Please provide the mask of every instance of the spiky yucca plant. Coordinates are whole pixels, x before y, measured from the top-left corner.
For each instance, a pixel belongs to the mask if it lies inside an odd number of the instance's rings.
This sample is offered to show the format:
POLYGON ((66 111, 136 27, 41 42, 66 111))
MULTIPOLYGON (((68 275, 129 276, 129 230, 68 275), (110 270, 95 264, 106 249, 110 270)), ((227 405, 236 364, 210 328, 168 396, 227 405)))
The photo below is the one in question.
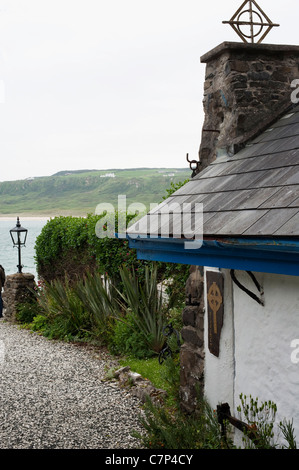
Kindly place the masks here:
POLYGON ((134 271, 124 267, 120 269, 120 273, 123 286, 122 292, 118 291, 121 299, 120 303, 123 309, 130 308, 133 320, 136 326, 142 333, 150 349, 157 353, 161 351, 165 340, 163 337, 163 328, 165 325, 165 316, 163 310, 163 305, 162 292, 158 290, 157 267, 145 267, 145 277, 143 282, 140 282, 134 271))
POLYGON ((85 308, 91 315, 93 324, 103 331, 107 328, 109 322, 119 316, 119 307, 117 301, 118 294, 112 283, 110 282, 109 278, 98 273, 87 273, 82 281, 78 282, 75 287, 75 291, 85 308))
POLYGON ((61 280, 55 280, 49 283, 45 282, 44 287, 37 295, 38 303, 47 319, 48 323, 53 326, 55 324, 56 335, 62 337, 65 335, 76 335, 84 330, 89 329, 90 325, 90 319, 82 303, 70 285, 67 277, 63 283, 61 280))

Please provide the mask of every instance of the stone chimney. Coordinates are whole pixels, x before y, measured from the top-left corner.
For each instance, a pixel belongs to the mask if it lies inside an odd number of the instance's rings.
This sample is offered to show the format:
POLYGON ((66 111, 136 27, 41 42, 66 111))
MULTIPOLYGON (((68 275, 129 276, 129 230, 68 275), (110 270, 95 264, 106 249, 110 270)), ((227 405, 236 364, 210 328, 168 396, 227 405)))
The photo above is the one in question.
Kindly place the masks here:
POLYGON ((201 62, 206 64, 206 71, 204 87, 204 106, 205 118, 203 126, 200 150, 200 158, 202 162, 202 169, 214 160, 218 154, 225 152, 235 153, 247 142, 269 125, 292 105, 291 96, 293 90, 291 86, 292 81, 299 78, 299 46, 259 44, 252 44, 225 42, 201 57, 201 62))

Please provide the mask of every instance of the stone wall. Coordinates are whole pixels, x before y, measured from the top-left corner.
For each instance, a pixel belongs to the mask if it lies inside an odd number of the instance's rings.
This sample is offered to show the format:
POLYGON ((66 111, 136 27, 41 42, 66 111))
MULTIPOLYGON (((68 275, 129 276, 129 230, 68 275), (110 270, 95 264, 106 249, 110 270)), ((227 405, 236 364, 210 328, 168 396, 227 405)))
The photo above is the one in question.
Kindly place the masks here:
POLYGON ((30 295, 30 291, 27 289, 33 289, 35 285, 34 275, 27 273, 15 273, 17 274, 7 275, 3 293, 2 297, 4 305, 4 318, 9 321, 14 322, 16 319, 17 305, 25 301, 30 295))
POLYGON ((183 328, 181 333, 184 343, 181 348, 180 361, 180 401, 182 409, 188 413, 193 412, 196 406, 197 399, 202 390, 204 375, 204 310, 203 279, 203 268, 192 266, 190 269, 190 274, 186 286, 186 306, 183 311, 183 328))

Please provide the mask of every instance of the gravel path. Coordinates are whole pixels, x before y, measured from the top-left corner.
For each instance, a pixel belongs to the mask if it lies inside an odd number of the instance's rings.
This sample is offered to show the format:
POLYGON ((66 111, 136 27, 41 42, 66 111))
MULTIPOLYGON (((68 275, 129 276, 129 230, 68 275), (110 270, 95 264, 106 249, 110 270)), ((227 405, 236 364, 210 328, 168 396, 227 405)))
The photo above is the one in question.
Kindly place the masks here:
POLYGON ((71 344, 51 341, 27 330, 21 330, 16 326, 0 320, 0 449, 136 449, 140 445, 130 436, 131 430, 139 428, 138 419, 140 412, 140 402, 125 391, 108 382, 102 382, 106 371, 107 357, 96 357, 88 350, 71 344))

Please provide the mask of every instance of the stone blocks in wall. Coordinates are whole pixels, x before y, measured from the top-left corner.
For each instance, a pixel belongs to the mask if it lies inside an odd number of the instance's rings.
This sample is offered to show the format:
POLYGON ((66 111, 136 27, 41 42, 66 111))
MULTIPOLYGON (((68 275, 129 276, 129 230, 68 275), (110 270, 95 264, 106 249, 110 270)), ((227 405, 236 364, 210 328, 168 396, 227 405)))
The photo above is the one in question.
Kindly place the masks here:
POLYGON ((199 396, 202 394, 202 390, 204 371, 204 359, 203 348, 197 348, 193 345, 190 346, 187 342, 181 347, 180 360, 181 358, 180 380, 180 405, 183 410, 188 413, 193 413, 196 409, 199 396))
POLYGON ((197 306, 201 303, 202 299, 203 287, 203 268, 195 266, 190 266, 190 274, 185 287, 186 293, 186 305, 197 306))
POLYGON ((202 57, 201 61, 206 64, 206 76, 204 86, 204 103, 205 118, 200 149, 200 154, 203 168, 216 159, 218 149, 237 149, 264 129, 260 126, 266 127, 292 104, 291 99, 292 90, 291 85, 293 80, 299 78, 299 46, 293 46, 233 43, 223 43, 202 57))
POLYGON ((196 408, 197 400, 202 390, 204 371, 204 311, 203 288, 204 277, 203 276, 203 268, 195 266, 191 266, 190 273, 186 286, 186 306, 183 311, 183 327, 181 333, 184 343, 181 348, 180 359, 180 398, 181 408, 188 413, 192 413, 196 408))
POLYGON ((16 319, 17 305, 25 301, 30 293, 29 289, 33 289, 35 285, 34 275, 27 273, 15 273, 17 274, 7 275, 3 293, 2 295, 4 306, 4 318, 11 322, 15 322, 16 319))

